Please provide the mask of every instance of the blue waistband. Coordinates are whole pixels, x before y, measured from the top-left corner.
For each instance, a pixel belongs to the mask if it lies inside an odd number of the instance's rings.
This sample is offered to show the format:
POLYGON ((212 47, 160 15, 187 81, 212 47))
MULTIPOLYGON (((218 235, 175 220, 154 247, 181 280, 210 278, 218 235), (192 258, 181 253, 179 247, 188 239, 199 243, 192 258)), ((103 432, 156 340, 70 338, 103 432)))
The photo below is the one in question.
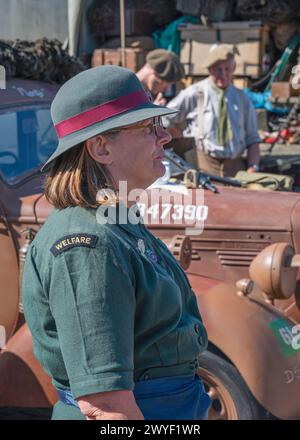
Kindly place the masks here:
POLYGON ((169 377, 165 377, 147 380, 139 381, 135 383, 135 387, 133 391, 136 399, 143 398, 146 396, 152 395, 158 391, 163 394, 163 393, 167 393, 179 391, 181 389, 185 386, 193 382, 195 378, 195 374, 189 374, 187 375, 175 376, 169 377))
POLYGON ((136 383, 133 392, 137 403, 146 420, 199 420, 207 418, 208 411, 211 404, 211 400, 205 389, 201 379, 198 375, 186 375, 182 376, 176 376, 165 378, 160 378, 136 383))
POLYGON ((76 400, 74 399, 72 394, 70 390, 64 389, 56 388, 59 400, 63 403, 69 405, 75 406, 79 408, 79 406, 76 400))
MULTIPOLYGON (((165 393, 175 392, 180 390, 187 385, 194 381, 196 375, 192 374, 187 375, 168 377, 139 381, 135 383, 135 387, 133 391, 135 398, 138 399, 144 398, 146 396, 150 396, 154 394, 158 391, 162 394, 165 393)), ((77 401, 73 397, 71 390, 66 389, 56 388, 58 394, 59 400, 65 404, 75 406, 79 408, 77 401)))
MULTIPOLYGON (((185 375, 183 376, 177 376, 146 380, 136 382, 133 392, 137 403, 146 420, 184 420, 182 419, 198 420, 206 418, 211 403, 211 399, 205 391, 203 384, 199 376, 191 375, 185 375)), ((73 398, 71 391, 57 388, 59 400, 65 404, 75 406, 79 408, 77 401, 73 398)))

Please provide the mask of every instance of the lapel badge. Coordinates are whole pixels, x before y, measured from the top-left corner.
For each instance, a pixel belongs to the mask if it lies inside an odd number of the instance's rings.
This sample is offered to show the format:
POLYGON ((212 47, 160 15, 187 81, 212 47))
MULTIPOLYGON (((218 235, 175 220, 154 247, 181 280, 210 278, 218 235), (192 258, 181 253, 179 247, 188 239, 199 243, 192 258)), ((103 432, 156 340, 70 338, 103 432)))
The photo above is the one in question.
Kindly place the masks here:
POLYGON ((152 250, 148 249, 147 249, 145 253, 148 258, 154 263, 157 263, 158 262, 158 258, 157 256, 152 250))
POLYGON ((145 244, 143 239, 139 239, 138 242, 138 248, 139 252, 143 255, 145 255, 145 244))

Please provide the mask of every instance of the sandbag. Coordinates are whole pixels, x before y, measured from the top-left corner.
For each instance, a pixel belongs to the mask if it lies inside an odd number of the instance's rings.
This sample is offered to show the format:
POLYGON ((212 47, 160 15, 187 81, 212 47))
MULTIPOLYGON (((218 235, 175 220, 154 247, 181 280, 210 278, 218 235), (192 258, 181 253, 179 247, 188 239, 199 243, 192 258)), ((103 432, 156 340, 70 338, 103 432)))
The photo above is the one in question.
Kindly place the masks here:
POLYGON ((80 60, 69 55, 66 51, 62 49, 62 45, 60 41, 56 39, 51 39, 43 38, 33 42, 20 40, 10 41, 0 41, 0 65, 4 66, 7 78, 12 77, 19 77, 36 80, 42 80, 48 82, 61 84, 86 68, 80 60))
POLYGON ((254 173, 250 173, 246 171, 239 171, 234 177, 234 179, 240 181, 243 187, 248 189, 263 190, 273 190, 292 191, 294 180, 291 176, 275 174, 259 172, 254 173))

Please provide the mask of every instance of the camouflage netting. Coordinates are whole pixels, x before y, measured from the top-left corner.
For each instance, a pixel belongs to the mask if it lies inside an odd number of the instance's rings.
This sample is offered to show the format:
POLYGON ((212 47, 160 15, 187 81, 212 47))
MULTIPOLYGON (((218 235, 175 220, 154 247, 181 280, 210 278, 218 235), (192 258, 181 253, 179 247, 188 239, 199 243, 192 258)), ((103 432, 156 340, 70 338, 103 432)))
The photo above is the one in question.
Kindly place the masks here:
POLYGON ((19 77, 61 84, 86 68, 79 59, 70 56, 62 47, 61 42, 55 39, 49 39, 43 38, 33 42, 23 41, 19 40, 13 41, 0 41, 0 64, 5 67, 7 77, 19 77))

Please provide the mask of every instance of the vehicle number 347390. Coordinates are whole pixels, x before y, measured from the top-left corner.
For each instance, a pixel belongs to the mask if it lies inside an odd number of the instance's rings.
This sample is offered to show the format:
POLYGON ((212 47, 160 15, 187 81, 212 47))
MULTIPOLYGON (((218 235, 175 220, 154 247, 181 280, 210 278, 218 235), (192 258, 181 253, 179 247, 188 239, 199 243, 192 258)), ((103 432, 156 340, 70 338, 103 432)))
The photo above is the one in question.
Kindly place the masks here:
POLYGON ((150 216, 154 220, 164 220, 171 219, 175 221, 206 221, 208 214, 208 207, 205 205, 198 205, 200 206, 193 205, 173 204, 169 203, 155 204, 148 206, 142 203, 137 203, 138 207, 140 211, 141 216, 144 217, 150 216))

